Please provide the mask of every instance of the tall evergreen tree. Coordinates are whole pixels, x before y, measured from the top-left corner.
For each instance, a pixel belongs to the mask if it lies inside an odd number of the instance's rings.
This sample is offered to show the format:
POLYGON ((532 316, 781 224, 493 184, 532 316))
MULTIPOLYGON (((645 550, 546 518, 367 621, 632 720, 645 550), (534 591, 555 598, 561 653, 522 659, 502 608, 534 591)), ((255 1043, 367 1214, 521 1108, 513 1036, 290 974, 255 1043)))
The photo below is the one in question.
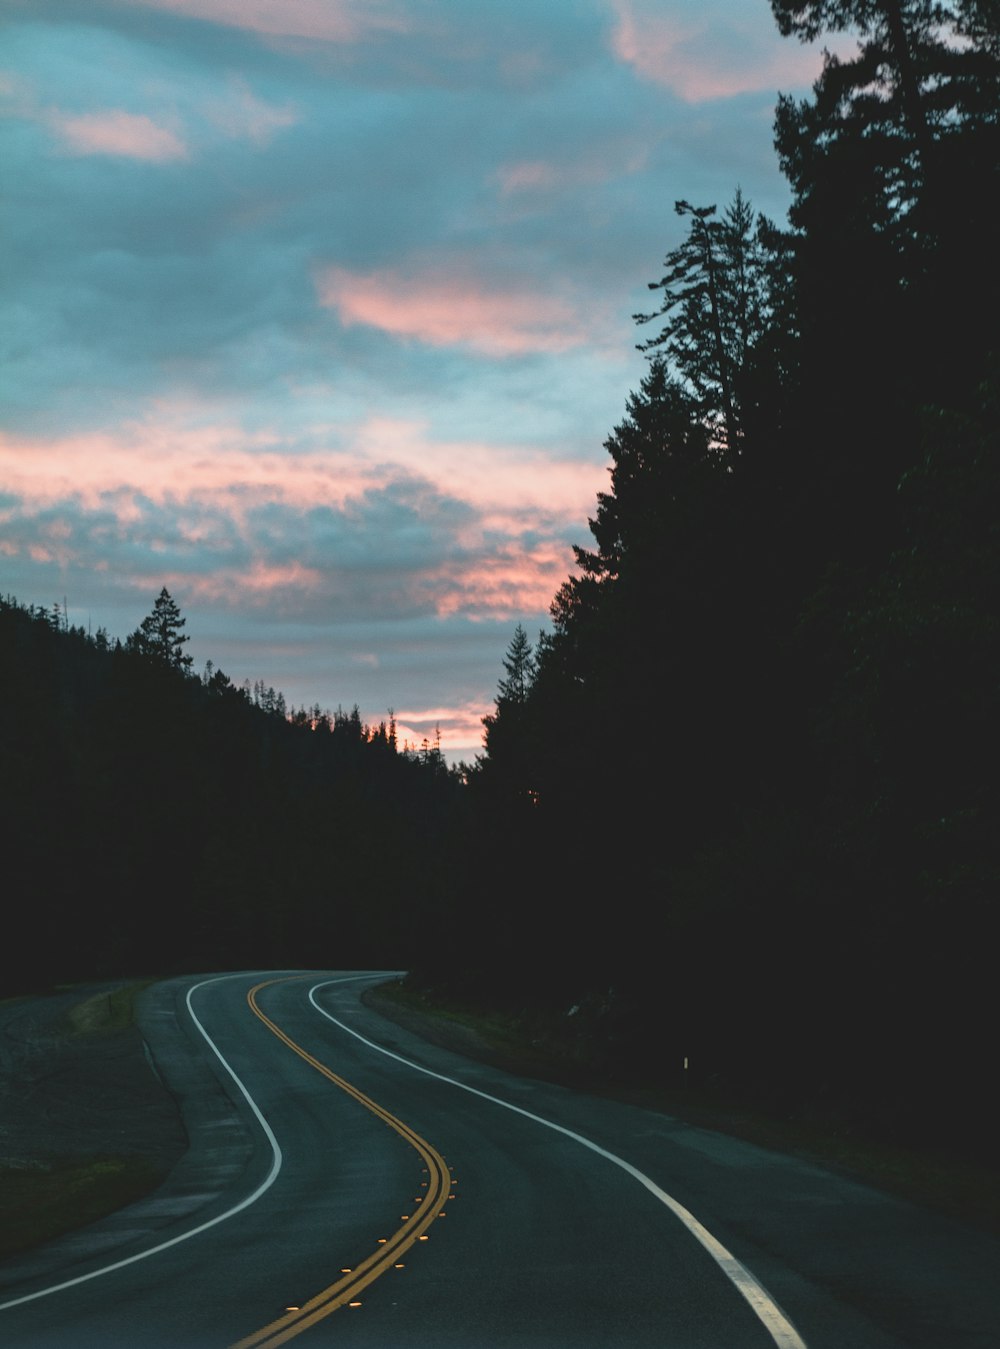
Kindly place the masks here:
POLYGON ((184 653, 184 645, 190 639, 183 631, 186 621, 181 615, 180 608, 164 586, 155 602, 153 609, 131 636, 129 642, 133 649, 171 669, 186 673, 192 665, 192 657, 184 653))
POLYGON ((503 666, 506 674, 499 682, 499 695, 498 704, 503 703, 521 706, 525 703, 533 680, 535 665, 533 651, 523 624, 519 623, 503 660, 503 666))
POLYGON ((921 433, 922 407, 932 404, 957 410, 968 405, 989 369, 986 361, 1000 298, 1000 251, 995 248, 995 203, 1000 197, 1000 66, 995 5, 925 0, 771 0, 781 32, 809 41, 825 33, 853 35, 859 40, 855 55, 828 56, 810 99, 780 98, 775 121, 776 148, 792 189, 790 250, 795 302, 796 361, 781 389, 782 418, 778 440, 787 521, 802 555, 799 574, 816 577, 836 556, 846 569, 873 576, 900 524, 899 478, 909 467, 921 433))
POLYGON ((639 346, 639 350, 661 354, 697 400, 698 410, 719 442, 737 454, 742 440, 741 395, 754 348, 764 332, 768 307, 766 247, 769 223, 759 219, 739 189, 723 216, 717 219, 715 206, 695 207, 683 200, 675 203, 676 214, 691 219, 688 237, 666 256, 664 276, 648 288, 663 292, 660 307, 651 313, 632 316, 641 325, 662 317, 666 322, 659 333, 639 346))
POLYGON ((485 751, 492 781, 511 797, 523 801, 532 789, 530 765, 532 749, 527 706, 536 671, 535 654, 522 623, 518 623, 503 660, 504 675, 499 682, 494 711, 482 718, 485 751))
POLYGON ((901 186, 907 174, 913 187, 936 172, 937 144, 967 131, 973 123, 997 122, 1000 26, 995 0, 770 0, 781 34, 811 42, 824 33, 852 33, 858 37, 857 54, 848 60, 827 54, 822 75, 815 86, 816 106, 826 126, 819 129, 821 142, 830 139, 835 118, 845 131, 852 123, 867 127, 868 135, 895 141, 898 150, 896 170, 899 206, 908 200, 901 186))
MULTIPOLYGON (((840 307, 845 325, 857 326, 857 311, 866 304, 880 313, 880 346, 891 362, 896 348, 911 379, 905 401, 926 398, 928 377, 967 367, 983 326, 992 321, 998 299, 994 204, 1000 194, 1000 27, 996 4, 965 0, 771 0, 781 32, 810 41, 825 32, 855 34, 859 43, 854 57, 827 55, 811 99, 780 98, 776 116, 776 146, 794 194, 791 217, 803 240, 799 280, 808 290, 800 299, 806 313, 838 330, 840 307), (946 352, 939 349, 937 337, 943 326, 954 330, 946 352)), ((985 369, 971 370, 972 390, 986 375, 985 369)))
MULTIPOLYGON (((664 537, 663 524, 672 506, 683 513, 689 501, 691 479, 711 471, 716 463, 711 451, 710 431, 699 418, 700 407, 681 386, 660 354, 656 354, 637 392, 630 393, 625 417, 603 444, 611 458, 611 491, 598 493, 596 516, 588 522, 598 550, 573 549, 585 577, 616 579, 632 563, 656 570, 671 548, 671 539, 664 537)), ((572 607, 572 596, 580 590, 572 584, 564 599, 572 607)), ((558 600, 560 615, 564 610, 564 601, 558 600)))

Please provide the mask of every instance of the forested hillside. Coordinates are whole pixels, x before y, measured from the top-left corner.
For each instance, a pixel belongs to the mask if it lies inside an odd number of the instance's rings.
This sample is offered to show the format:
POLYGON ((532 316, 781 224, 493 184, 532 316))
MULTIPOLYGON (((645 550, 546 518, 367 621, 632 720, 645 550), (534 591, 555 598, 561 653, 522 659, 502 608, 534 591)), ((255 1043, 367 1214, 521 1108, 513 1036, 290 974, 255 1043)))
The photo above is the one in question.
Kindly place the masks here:
MULTIPOLYGON (((636 316, 650 371, 607 440, 611 478, 590 523, 593 540, 552 603, 553 631, 533 642, 516 633, 472 788, 488 807, 480 851, 504 862, 457 943, 494 953, 498 997, 514 967, 568 1003, 601 993, 608 1028, 677 1071, 687 1055, 695 1073, 781 1099, 843 1105, 900 1135, 934 1134, 959 1100, 985 1106, 996 1004, 992 924, 1000 888, 998 757, 1000 746, 1000 513, 997 202, 1000 198, 1000 36, 995 5, 892 0, 877 4, 772 1, 779 25, 787 35, 859 34, 857 59, 828 59, 811 101, 778 103, 775 143, 794 195, 788 230, 761 219, 737 189, 729 205, 677 203, 688 233, 651 286, 651 312, 636 316)), ((997 1123, 990 1110, 962 1127, 989 1130, 997 1123)))
POLYGON ((62 979, 254 966, 389 965, 412 959, 412 941, 438 903, 461 784, 434 746, 413 753, 397 746, 393 722, 368 728, 353 711, 289 710, 274 688, 235 686, 220 669, 191 673, 181 613, 165 589, 142 624, 123 642, 68 626, 57 605, 50 613, 0 599, 0 818, 3 824, 4 995, 62 979))

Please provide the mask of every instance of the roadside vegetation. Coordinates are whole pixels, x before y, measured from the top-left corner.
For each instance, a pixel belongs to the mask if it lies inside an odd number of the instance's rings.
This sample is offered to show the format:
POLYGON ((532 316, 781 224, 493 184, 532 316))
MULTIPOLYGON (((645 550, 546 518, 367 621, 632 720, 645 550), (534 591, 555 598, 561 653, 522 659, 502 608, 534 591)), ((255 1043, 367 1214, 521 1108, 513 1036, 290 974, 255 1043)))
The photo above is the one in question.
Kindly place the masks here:
POLYGON ((3 1024, 3 1053, 0 1059, 0 1100, 27 1102, 27 1108, 0 1113, 0 1260, 106 1216, 149 1193, 162 1182, 183 1150, 183 1130, 160 1129, 160 1147, 144 1149, 150 1135, 121 1134, 123 1102, 129 1126, 142 1123, 145 1112, 155 1112, 169 1122, 175 1114, 173 1104, 158 1086, 143 1059, 142 1041, 135 1030, 135 1000, 148 979, 75 994, 72 986, 57 990, 55 1006, 67 1008, 51 1017, 48 1004, 29 999, 6 1000, 3 1011, 16 1016, 3 1024), (109 1150, 116 1133, 124 1144, 120 1151, 109 1150))
POLYGON ((19 1167, 0 1166, 0 1260, 100 1219, 146 1196, 166 1177, 154 1164, 141 1158, 114 1156, 93 1156, 85 1159, 67 1158, 43 1162, 36 1161, 19 1167))
POLYGON ((728 1093, 724 1084, 698 1083, 697 1074, 678 1072, 666 1064, 636 1065, 631 1071, 612 1064, 601 1036, 575 1024, 572 1008, 546 1015, 534 1010, 484 1009, 480 1004, 462 1003, 404 979, 386 984, 364 996, 369 1006, 445 1047, 515 1073, 656 1110, 696 1126, 720 1132, 842 1172, 893 1195, 1000 1234, 1000 1173, 992 1159, 970 1157, 961 1146, 907 1148, 888 1140, 876 1141, 836 1114, 782 1112, 745 1094, 728 1093))

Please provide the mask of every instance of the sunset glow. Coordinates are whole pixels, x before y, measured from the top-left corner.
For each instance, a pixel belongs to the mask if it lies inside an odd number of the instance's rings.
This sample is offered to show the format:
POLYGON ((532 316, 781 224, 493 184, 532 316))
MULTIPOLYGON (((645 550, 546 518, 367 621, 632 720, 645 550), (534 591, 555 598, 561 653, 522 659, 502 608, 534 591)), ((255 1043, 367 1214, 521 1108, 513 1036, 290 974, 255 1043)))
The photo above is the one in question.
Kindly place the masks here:
POLYGON ((337 311, 344 326, 362 324, 394 336, 415 339, 433 346, 466 346, 489 357, 535 352, 559 352, 584 341, 587 333, 567 302, 525 290, 488 289, 473 279, 456 278, 444 270, 413 276, 398 272, 358 275, 334 267, 321 272, 317 285, 321 303, 337 311))
POLYGON ((283 689, 291 703, 353 706, 375 723, 389 706, 405 707, 414 739, 440 726, 451 755, 476 753, 514 625, 538 634, 608 481, 604 443, 645 370, 632 321, 679 230, 671 204, 681 194, 725 203, 738 183, 756 207, 779 219, 788 195, 770 147, 775 86, 800 90, 818 68, 816 53, 779 39, 766 7, 735 19, 732 5, 605 0, 589 18, 562 0, 491 19, 457 0, 428 9, 405 0, 115 0, 114 5, 35 0, 8 15, 0 120, 10 184, 4 278, 5 402, 0 432, 0 587, 27 604, 66 603, 70 620, 125 637, 166 584, 187 616, 193 658, 283 689))

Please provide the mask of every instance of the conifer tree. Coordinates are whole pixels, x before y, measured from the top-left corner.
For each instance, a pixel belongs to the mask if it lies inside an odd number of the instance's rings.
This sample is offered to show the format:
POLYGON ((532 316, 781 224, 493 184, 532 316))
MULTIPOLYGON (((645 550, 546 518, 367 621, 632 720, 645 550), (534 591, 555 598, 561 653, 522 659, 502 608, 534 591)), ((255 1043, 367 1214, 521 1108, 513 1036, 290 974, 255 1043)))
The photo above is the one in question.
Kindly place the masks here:
POLYGON ((503 783, 513 798, 522 798, 530 788, 531 735, 528 720, 529 697, 536 673, 535 654, 522 624, 518 623, 503 660, 504 675, 499 682, 494 712, 482 717, 486 758, 493 784, 503 783))
POLYGON ((722 217, 718 219, 715 206, 695 207, 683 200, 675 203, 676 214, 691 219, 688 237, 665 257, 665 274, 648 288, 663 292, 659 309, 632 317, 641 325, 662 317, 665 325, 657 335, 638 346, 639 350, 662 356, 696 399, 698 411, 718 442, 737 454, 742 439, 741 394, 752 354, 765 329, 767 308, 767 240, 771 226, 756 214, 739 189, 722 217))
POLYGON ((179 608, 167 589, 163 586, 152 610, 129 639, 129 644, 132 648, 174 670, 187 672, 192 664, 192 657, 184 653, 184 645, 190 638, 182 632, 186 622, 182 616, 179 608))
POLYGON ((499 681, 499 702, 521 705, 526 701, 534 673, 534 660, 532 648, 523 625, 518 623, 515 632, 503 661, 506 676, 499 681))

